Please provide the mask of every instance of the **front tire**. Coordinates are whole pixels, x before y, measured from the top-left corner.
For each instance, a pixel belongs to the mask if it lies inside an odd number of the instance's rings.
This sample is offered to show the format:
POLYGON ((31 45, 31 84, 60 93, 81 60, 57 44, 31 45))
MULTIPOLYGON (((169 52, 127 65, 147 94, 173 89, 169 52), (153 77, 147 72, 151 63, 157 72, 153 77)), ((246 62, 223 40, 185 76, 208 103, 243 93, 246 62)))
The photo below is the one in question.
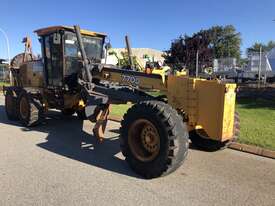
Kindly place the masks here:
POLYGON ((120 134, 121 132, 121 148, 122 152, 130 166, 136 173, 146 178, 153 178, 166 175, 176 170, 183 162, 187 155, 189 143, 188 142, 188 131, 186 125, 182 119, 172 107, 160 101, 145 101, 137 104, 130 108, 124 116, 124 118, 121 123, 120 134))

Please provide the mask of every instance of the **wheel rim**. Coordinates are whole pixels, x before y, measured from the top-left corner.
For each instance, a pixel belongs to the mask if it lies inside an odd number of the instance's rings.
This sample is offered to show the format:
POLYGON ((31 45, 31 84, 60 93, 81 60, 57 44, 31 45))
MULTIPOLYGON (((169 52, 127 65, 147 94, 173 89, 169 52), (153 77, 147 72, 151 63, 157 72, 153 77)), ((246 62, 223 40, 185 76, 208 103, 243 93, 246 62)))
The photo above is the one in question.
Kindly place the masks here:
POLYGON ((156 157, 159 153, 160 149, 160 137, 158 132, 156 128, 149 120, 143 119, 138 119, 130 126, 128 134, 128 141, 131 151, 136 158, 141 161, 146 162, 151 161, 156 158, 156 157))
POLYGON ((28 116, 29 111, 28 106, 28 101, 26 97, 22 97, 20 101, 20 114, 23 119, 26 119, 28 116))

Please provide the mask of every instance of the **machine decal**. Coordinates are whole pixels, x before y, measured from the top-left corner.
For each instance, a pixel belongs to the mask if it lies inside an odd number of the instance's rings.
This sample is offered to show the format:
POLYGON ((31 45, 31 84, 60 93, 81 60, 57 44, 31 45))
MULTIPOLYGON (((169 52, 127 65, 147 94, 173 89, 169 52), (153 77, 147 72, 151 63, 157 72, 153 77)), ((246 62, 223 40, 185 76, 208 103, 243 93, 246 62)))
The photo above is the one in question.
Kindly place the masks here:
POLYGON ((136 77, 135 76, 122 74, 121 76, 122 80, 122 82, 124 82, 131 85, 138 86, 140 82, 138 78, 136 77))

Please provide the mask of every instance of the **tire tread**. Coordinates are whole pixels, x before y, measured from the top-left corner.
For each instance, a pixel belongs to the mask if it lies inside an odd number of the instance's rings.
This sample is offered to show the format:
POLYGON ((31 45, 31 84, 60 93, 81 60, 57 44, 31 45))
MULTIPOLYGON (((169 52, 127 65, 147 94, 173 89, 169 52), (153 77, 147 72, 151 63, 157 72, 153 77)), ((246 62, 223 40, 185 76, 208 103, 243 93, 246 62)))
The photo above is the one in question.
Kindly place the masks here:
POLYGON ((187 128, 180 115, 178 115, 176 110, 175 110, 169 105, 163 102, 157 101, 145 101, 139 103, 132 106, 123 117, 120 130, 121 136, 121 147, 122 153, 126 158, 126 160, 135 171, 139 174, 146 178, 153 178, 166 175, 176 170, 183 162, 187 154, 188 150, 188 133, 187 128), (138 163, 131 153, 128 144, 127 146, 128 131, 129 125, 136 119, 142 116, 142 112, 147 112, 151 114, 160 122, 166 135, 167 139, 167 151, 163 153, 165 153, 164 161, 158 164, 152 164, 150 169, 145 167, 146 164, 138 163))

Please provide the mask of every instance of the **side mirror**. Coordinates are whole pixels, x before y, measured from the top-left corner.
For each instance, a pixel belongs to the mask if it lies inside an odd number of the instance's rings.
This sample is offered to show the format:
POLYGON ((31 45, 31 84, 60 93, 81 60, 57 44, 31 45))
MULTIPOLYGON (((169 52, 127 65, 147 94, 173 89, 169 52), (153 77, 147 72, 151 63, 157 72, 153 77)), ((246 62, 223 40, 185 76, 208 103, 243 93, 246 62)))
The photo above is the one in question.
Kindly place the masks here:
POLYGON ((109 42, 105 44, 105 47, 106 51, 107 51, 112 48, 111 42, 110 44, 109 42))

